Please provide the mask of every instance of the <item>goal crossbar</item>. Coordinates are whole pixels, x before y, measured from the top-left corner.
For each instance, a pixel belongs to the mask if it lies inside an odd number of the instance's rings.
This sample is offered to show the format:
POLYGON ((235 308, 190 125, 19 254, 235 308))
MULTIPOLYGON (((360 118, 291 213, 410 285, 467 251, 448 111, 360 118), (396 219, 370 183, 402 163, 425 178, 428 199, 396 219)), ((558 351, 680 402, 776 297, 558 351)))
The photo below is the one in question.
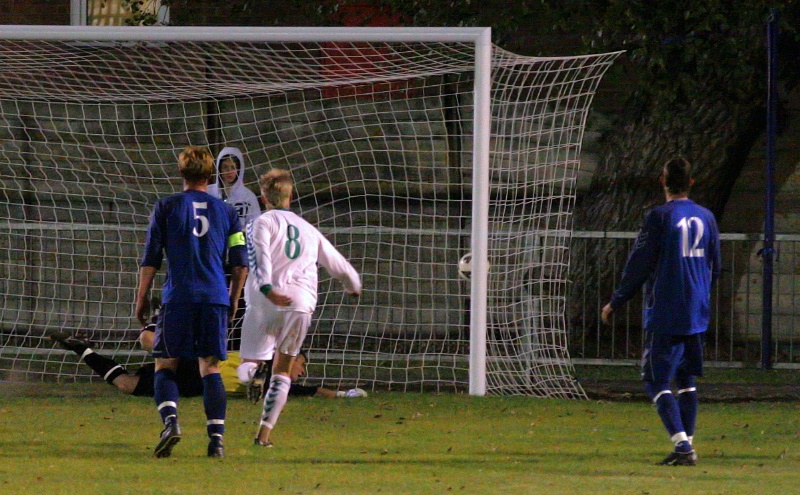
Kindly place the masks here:
POLYGON ((88 28, 80 26, 2 25, 0 29, 1 39, 29 40, 113 41, 118 42, 130 41, 153 42, 183 41, 192 42, 275 42, 282 43, 315 42, 433 42, 476 43, 492 34, 490 27, 339 27, 263 27, 177 26, 168 28, 153 26, 96 26, 88 28))

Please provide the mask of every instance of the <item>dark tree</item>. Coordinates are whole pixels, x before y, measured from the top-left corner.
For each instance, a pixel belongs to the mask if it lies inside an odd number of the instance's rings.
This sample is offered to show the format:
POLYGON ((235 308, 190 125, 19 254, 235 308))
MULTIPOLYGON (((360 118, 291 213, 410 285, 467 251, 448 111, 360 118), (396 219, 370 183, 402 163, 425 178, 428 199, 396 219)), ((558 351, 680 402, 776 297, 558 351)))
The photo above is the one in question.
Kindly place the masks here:
MULTIPOLYGON (((735 1, 731 0, 650 2, 641 0, 587 2, 601 21, 595 32, 585 38, 591 49, 626 49, 627 53, 615 73, 619 81, 631 81, 629 97, 612 118, 612 124, 601 140, 600 160, 588 192, 581 197, 576 209, 575 226, 582 230, 624 231, 638 229, 647 208, 665 201, 657 180, 662 165, 670 156, 683 155, 694 164, 697 185, 693 188, 692 198, 711 208, 721 221, 732 189, 753 147, 764 135, 766 96, 766 28, 771 7, 780 8, 782 21, 780 85, 784 96, 800 82, 798 32, 800 5, 796 2, 735 1)), ((624 262, 625 253, 611 253, 598 250, 590 254, 592 273, 572 272, 573 280, 587 280, 581 290, 598 291, 601 298, 610 297, 612 287, 599 287, 597 280, 611 280, 610 270, 624 262)), ((571 307, 577 309, 578 301, 572 300, 571 307)))

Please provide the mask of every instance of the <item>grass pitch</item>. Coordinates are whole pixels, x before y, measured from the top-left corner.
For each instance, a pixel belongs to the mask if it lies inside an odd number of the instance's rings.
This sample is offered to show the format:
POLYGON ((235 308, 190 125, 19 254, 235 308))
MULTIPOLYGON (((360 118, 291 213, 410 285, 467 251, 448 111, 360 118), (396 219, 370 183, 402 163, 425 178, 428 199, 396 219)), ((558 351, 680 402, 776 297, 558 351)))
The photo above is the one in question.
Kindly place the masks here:
POLYGON ((800 485, 800 409, 793 403, 701 404, 696 446, 700 459, 696 467, 667 467, 655 466, 672 448, 653 408, 648 403, 547 400, 516 397, 472 397, 467 395, 376 393, 365 399, 290 399, 274 433, 275 449, 258 448, 251 443, 260 409, 240 397, 230 397, 224 459, 207 459, 202 399, 183 399, 179 407, 183 437, 170 458, 158 460, 151 455, 161 428, 151 400, 124 396, 104 384, 36 385, 2 383, 0 389, 0 493, 9 494, 381 494, 695 494, 793 494, 800 485))

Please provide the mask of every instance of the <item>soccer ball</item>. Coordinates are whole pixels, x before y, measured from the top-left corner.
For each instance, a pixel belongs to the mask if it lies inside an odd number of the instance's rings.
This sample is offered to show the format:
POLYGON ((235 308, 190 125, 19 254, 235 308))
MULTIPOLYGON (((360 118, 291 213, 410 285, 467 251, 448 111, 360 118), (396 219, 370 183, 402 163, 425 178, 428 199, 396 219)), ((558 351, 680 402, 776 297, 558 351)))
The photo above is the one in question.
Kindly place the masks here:
MULTIPOLYGON (((460 258, 458 265, 459 275, 463 280, 467 281, 471 281, 472 263, 472 253, 468 253, 460 258)), ((487 271, 490 267, 487 261, 487 271)))

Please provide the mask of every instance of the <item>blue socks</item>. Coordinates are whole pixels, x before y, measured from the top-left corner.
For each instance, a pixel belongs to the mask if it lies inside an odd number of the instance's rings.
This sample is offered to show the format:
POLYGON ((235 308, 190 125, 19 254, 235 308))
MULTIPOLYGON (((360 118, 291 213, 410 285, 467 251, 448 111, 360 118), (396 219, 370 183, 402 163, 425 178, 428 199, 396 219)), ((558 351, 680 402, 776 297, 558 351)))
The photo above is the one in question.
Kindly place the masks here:
POLYGON ((685 432, 681 419, 680 410, 676 399, 670 391, 662 391, 654 399, 657 410, 662 422, 670 435, 672 437, 679 433, 685 432))
POLYGON ((177 406, 179 397, 178 388, 175 379, 175 372, 169 369, 162 369, 155 372, 154 379, 154 396, 156 405, 164 423, 171 417, 177 418, 177 406))
POLYGON ((678 403, 680 411, 681 419, 683 425, 689 438, 694 437, 698 405, 698 399, 696 390, 693 386, 692 388, 680 390, 678 392, 678 403))
POLYGON ((645 387, 648 393, 653 400, 660 418, 670 436, 671 441, 675 444, 675 452, 692 452, 691 440, 694 435, 696 421, 698 400, 695 387, 690 383, 686 383, 687 387, 680 389, 676 398, 669 389, 646 382, 645 387))
POLYGON ((215 373, 203 376, 204 390, 203 399, 207 423, 207 431, 209 438, 224 435, 227 400, 226 393, 223 382, 219 373, 215 373))

